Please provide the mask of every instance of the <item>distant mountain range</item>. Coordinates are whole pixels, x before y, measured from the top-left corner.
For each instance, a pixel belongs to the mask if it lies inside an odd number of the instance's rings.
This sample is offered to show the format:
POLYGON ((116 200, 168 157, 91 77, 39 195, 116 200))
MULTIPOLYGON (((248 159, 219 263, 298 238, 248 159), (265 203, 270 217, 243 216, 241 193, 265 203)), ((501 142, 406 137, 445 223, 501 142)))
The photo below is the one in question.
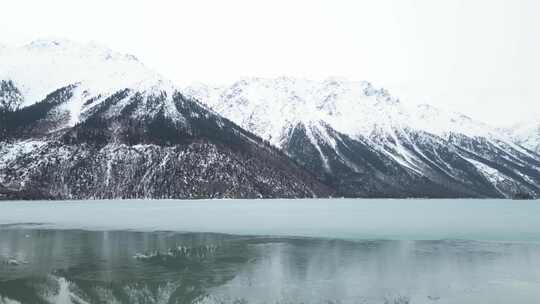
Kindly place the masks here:
POLYGON ((428 105, 409 107, 387 92, 367 82, 351 82, 335 79, 320 82, 287 78, 241 80, 228 87, 213 87, 202 84, 180 89, 130 55, 124 55, 94 44, 80 44, 69 41, 41 40, 21 47, 0 49, 0 196, 7 198, 41 198, 64 199, 101 198, 170 198, 349 197, 540 197, 540 157, 538 149, 538 128, 501 131, 457 113, 448 113, 428 105))
POLYGON ((186 89, 185 94, 205 103, 217 112, 258 135, 283 151, 322 181, 336 189, 340 195, 367 197, 511 197, 519 192, 534 196, 539 193, 540 177, 540 158, 537 154, 518 145, 493 128, 458 113, 447 113, 428 105, 408 107, 383 89, 377 88, 367 82, 350 82, 333 79, 321 82, 285 78, 271 79, 260 79, 254 78, 240 81, 229 87, 217 88, 200 85, 186 89))

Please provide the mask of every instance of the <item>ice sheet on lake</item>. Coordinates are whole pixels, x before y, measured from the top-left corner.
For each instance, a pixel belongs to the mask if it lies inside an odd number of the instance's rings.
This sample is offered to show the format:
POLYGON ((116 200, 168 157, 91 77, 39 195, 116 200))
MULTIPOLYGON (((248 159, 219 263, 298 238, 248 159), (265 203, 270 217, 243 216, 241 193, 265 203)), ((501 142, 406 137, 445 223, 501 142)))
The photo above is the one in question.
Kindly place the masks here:
POLYGON ((212 232, 247 235, 280 235, 361 239, 396 239, 413 240, 458 239, 504 241, 540 241, 540 203, 535 201, 485 200, 382 200, 321 199, 317 200, 216 200, 180 201, 172 200, 76 201, 54 202, 0 202, 0 226, 21 223, 42 223, 51 228, 98 230, 178 231, 193 232, 212 232))

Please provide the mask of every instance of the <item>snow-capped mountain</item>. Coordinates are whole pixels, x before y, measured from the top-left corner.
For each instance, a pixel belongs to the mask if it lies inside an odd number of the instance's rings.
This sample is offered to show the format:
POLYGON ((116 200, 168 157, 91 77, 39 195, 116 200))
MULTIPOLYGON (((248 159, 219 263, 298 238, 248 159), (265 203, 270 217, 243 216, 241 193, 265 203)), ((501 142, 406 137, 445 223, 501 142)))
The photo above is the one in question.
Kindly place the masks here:
POLYGON ((158 73, 146 67, 133 56, 119 53, 93 43, 83 44, 61 40, 39 40, 18 48, 0 47, 0 196, 37 198, 196 197, 298 197, 331 195, 370 197, 508 197, 519 196, 538 197, 540 193, 540 156, 509 139, 497 130, 458 113, 450 113, 427 105, 410 106, 367 82, 351 82, 335 79, 320 82, 289 78, 267 79, 246 79, 226 87, 211 87, 201 84, 180 90, 158 73))
POLYGON ((165 198, 206 197, 299 197, 327 195, 332 191, 293 163, 286 155, 266 144, 259 138, 193 100, 183 96, 172 83, 146 67, 133 56, 120 54, 94 44, 80 44, 70 41, 40 40, 18 48, 5 48, 0 51, 0 186, 0 191, 4 196, 38 198, 95 198, 142 197, 165 198))
POLYGON ((0 50, 0 79, 12 81, 22 97, 19 106, 26 107, 44 99, 47 95, 55 90, 72 84, 76 81, 91 95, 116 92, 120 88, 131 88, 139 90, 146 90, 153 86, 174 86, 170 82, 164 79, 157 73, 144 66, 135 56, 115 52, 96 43, 82 44, 67 40, 38 40, 20 47, 6 47, 0 50))
POLYGON ((206 104, 214 110, 279 148, 325 182, 337 188, 340 195, 353 196, 434 196, 511 197, 518 194, 537 197, 540 193, 540 156, 516 144, 492 128, 458 113, 450 113, 428 105, 409 106, 392 96, 384 89, 377 88, 367 82, 350 82, 337 79, 331 79, 321 82, 281 77, 276 79, 251 78, 239 81, 230 86, 222 87, 211 87, 200 84, 185 88, 184 93, 206 104))

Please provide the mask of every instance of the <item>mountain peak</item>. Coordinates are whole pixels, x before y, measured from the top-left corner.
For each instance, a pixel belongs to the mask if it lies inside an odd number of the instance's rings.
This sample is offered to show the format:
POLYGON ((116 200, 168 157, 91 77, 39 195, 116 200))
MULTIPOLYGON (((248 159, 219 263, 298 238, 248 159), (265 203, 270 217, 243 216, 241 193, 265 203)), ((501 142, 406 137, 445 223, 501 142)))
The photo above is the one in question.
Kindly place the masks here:
POLYGON ((31 53, 42 52, 51 55, 55 53, 58 54, 75 54, 82 57, 92 57, 101 58, 105 60, 121 60, 139 62, 139 61, 134 55, 121 53, 114 51, 106 46, 94 41, 83 43, 67 39, 37 39, 17 49, 19 52, 24 51, 33 52, 31 53))
POLYGON ((55 89, 77 83, 89 93, 104 94, 112 93, 127 88, 150 89, 165 83, 169 86, 173 85, 159 74, 143 65, 135 56, 114 51, 95 42, 81 43, 64 39, 39 39, 20 47, 8 48, 0 53, 0 80, 12 81, 23 96, 23 102, 21 106, 27 106, 38 102, 55 89))

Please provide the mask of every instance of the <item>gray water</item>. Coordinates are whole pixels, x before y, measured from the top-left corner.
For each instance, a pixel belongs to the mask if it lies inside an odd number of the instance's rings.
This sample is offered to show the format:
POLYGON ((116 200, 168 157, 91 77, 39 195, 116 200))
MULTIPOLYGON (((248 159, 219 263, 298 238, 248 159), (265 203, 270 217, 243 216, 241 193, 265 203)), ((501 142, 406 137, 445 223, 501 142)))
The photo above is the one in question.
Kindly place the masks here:
POLYGON ((454 200, 306 200, 230 201, 105 201, 73 202, 0 202, 0 303, 385 303, 540 303, 540 207, 538 202, 454 200))

